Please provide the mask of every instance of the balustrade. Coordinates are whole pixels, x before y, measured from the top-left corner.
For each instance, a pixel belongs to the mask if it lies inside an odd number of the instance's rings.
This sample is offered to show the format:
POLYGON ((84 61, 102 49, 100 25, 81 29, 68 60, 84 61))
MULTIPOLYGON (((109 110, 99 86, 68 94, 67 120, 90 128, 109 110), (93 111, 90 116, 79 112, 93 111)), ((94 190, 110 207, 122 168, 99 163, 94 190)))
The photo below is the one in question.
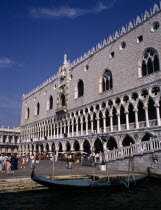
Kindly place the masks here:
POLYGON ((105 154, 106 161, 114 160, 131 156, 137 155, 141 155, 145 153, 150 153, 152 152, 161 150, 161 138, 157 138, 142 142, 139 144, 133 144, 129 146, 124 147, 117 149, 115 149, 111 151, 106 151, 106 156, 105 154))

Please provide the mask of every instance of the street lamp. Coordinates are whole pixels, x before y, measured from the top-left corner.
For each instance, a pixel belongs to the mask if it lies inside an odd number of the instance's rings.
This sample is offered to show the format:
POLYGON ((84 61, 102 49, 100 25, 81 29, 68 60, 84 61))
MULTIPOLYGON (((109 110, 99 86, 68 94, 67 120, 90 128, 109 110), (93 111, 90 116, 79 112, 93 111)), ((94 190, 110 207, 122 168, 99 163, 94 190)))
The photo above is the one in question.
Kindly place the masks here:
MULTIPOLYGON (((104 129, 102 126, 101 131, 101 140, 103 145, 105 142, 107 142, 107 140, 108 134, 104 135, 104 129)), ((102 156, 102 161, 101 165, 105 165, 105 160, 104 149, 103 147, 102 156)))

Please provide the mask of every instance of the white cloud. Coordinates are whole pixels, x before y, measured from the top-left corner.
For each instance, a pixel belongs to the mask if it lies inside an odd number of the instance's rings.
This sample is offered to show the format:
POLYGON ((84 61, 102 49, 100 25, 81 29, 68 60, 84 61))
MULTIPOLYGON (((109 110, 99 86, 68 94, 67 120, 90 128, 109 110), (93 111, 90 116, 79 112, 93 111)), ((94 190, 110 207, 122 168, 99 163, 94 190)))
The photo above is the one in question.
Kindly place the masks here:
POLYGON ((9 68, 16 66, 17 67, 22 67, 23 65, 18 63, 7 57, 4 57, 0 58, 0 69, 9 68))
POLYGON ((101 2, 99 2, 97 6, 89 9, 73 8, 69 6, 62 6, 58 8, 51 8, 53 9, 45 8, 34 8, 30 9, 30 15, 35 18, 44 18, 46 17, 58 19, 63 18, 75 18, 79 16, 82 16, 88 14, 96 14, 102 12, 102 11, 110 9, 112 7, 116 0, 112 0, 109 5, 104 4, 101 2))
POLYGON ((16 63, 10 59, 6 57, 3 58, 0 58, 0 68, 8 68, 14 65, 16 63))

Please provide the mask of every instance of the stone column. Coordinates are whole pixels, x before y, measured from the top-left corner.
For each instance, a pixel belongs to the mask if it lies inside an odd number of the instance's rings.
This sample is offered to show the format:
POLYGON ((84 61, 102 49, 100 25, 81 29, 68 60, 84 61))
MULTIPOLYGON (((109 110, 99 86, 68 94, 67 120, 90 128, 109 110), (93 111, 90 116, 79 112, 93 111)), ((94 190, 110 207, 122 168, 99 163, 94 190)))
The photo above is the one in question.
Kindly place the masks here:
POLYGON ((66 119, 64 122, 64 133, 66 133, 66 119))
POLYGON ((81 115, 80 119, 81 127, 81 136, 83 136, 83 117, 81 115))
POLYGON ((53 124, 53 131, 54 129, 53 133, 53 137, 55 140, 55 121, 53 124))
POLYGON ((126 111, 124 112, 126 116, 126 129, 129 130, 129 117, 128 113, 130 112, 126 111))
POLYGON ((136 108, 134 109, 135 115, 135 126, 137 130, 139 128, 138 115, 138 109, 136 108))
POLYGON ((91 118, 91 133, 92 135, 94 131, 93 128, 93 120, 91 118))
POLYGON ((59 123, 57 121, 57 140, 59 137, 59 123))
POLYGON ((74 135, 74 119, 73 117, 71 121, 72 125, 72 138, 74 135))
POLYGON ((118 124, 118 131, 121 131, 121 127, 120 118, 120 111, 121 110, 117 111, 118 124))
POLYGON ((157 126, 160 126, 160 115, 159 104, 156 104, 155 107, 156 107, 157 121, 157 126))
POLYGON ((78 136, 78 118, 79 117, 75 116, 76 124, 76 136, 78 136))
POLYGON ((148 106, 146 106, 148 105, 144 106, 145 112, 146 123, 146 127, 149 127, 149 123, 148 110, 148 106))
POLYGON ((70 120, 69 118, 67 123, 68 129, 68 138, 70 135, 70 120))
POLYGON ((103 123, 104 133, 106 133, 106 118, 107 117, 103 116, 103 123))
POLYGON ((86 135, 88 135, 88 116, 86 116, 85 121, 86 119, 85 123, 86 121, 86 135))
POLYGON ((60 138, 62 138, 62 122, 60 122, 60 138))
POLYGON ((6 143, 9 143, 9 136, 7 136, 6 139, 6 143))

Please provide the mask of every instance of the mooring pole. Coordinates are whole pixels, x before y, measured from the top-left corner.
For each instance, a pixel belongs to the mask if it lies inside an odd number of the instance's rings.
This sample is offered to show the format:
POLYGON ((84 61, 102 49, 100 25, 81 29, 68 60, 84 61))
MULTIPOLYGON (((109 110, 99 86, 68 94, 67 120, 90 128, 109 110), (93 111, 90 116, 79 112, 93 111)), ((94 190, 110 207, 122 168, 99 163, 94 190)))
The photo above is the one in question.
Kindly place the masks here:
POLYGON ((54 146, 53 157, 53 164, 52 177, 53 178, 55 174, 55 148, 54 146))

